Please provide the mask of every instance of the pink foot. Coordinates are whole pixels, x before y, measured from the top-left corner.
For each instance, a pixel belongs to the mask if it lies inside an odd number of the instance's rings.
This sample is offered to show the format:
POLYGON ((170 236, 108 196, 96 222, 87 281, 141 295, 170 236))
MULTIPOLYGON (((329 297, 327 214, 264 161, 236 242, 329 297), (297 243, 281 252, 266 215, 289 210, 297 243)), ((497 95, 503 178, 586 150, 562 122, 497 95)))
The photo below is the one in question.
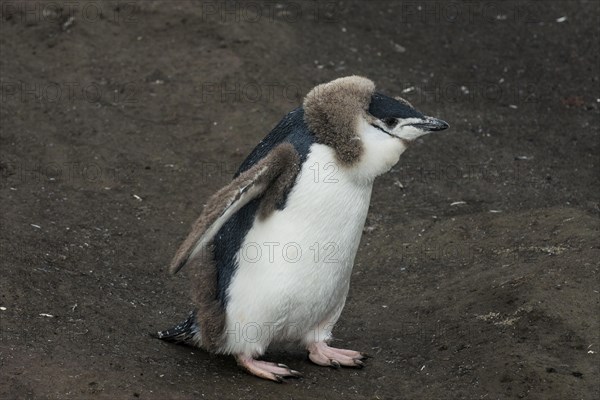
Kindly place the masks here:
POLYGON ((329 366, 337 368, 342 366, 363 368, 364 364, 361 360, 368 357, 363 353, 351 350, 341 349, 330 347, 324 342, 317 342, 309 345, 308 347, 309 355, 309 359, 316 364, 323 366, 329 366))
POLYGON ((261 378, 278 382, 283 382, 285 377, 302 377, 301 373, 291 369, 287 366, 283 364, 279 364, 265 361, 257 360, 251 357, 238 355, 236 358, 238 365, 245 369, 249 373, 261 378))

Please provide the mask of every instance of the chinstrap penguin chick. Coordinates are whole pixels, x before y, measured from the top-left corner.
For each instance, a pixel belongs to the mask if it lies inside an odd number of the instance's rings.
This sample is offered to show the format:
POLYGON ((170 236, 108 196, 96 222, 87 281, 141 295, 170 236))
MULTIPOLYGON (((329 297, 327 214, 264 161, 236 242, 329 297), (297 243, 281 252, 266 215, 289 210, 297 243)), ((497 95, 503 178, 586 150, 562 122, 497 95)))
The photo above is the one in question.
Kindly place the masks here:
POLYGON ((449 128, 445 121, 423 115, 402 98, 395 99, 377 92, 373 81, 357 76, 349 76, 316 86, 305 98, 302 106, 289 113, 257 146, 240 166, 232 181, 209 199, 202 213, 173 259, 170 269, 173 274, 187 265, 192 275, 195 308, 184 323, 154 335, 160 339, 193 345, 215 353, 234 355, 239 365, 255 376, 276 381, 301 375, 285 365, 259 360, 272 342, 296 342, 308 349, 310 360, 318 365, 334 367, 362 367, 365 355, 361 352, 330 347, 327 343, 344 306, 349 287, 351 272, 367 214, 374 179, 392 168, 410 143, 422 135, 449 128))

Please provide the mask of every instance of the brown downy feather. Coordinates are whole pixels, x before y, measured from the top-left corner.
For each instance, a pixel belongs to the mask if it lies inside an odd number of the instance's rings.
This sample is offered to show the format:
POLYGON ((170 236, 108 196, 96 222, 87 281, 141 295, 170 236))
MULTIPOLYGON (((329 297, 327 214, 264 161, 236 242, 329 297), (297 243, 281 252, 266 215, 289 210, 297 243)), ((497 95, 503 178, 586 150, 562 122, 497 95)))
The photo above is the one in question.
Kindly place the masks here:
POLYGON ((371 98, 375 91, 375 85, 371 80, 358 76, 349 76, 316 86, 307 95, 304 100, 305 120, 311 130, 315 135, 318 142, 332 147, 335 151, 337 157, 342 164, 349 165, 357 161, 362 153, 362 145, 357 132, 359 117, 362 115, 366 117, 371 98))
POLYGON ((242 196, 242 188, 246 188, 252 185, 260 187, 262 185, 263 189, 260 194, 265 193, 265 201, 261 202, 260 215, 263 219, 275 209, 275 205, 285 191, 293 182, 299 170, 299 155, 290 143, 284 143, 279 145, 264 158, 251 168, 241 174, 229 184, 218 191, 209 199, 200 217, 196 220, 190 233, 176 252, 170 266, 171 273, 175 273, 181 269, 188 260, 196 245, 203 235, 217 220, 224 212, 242 196))

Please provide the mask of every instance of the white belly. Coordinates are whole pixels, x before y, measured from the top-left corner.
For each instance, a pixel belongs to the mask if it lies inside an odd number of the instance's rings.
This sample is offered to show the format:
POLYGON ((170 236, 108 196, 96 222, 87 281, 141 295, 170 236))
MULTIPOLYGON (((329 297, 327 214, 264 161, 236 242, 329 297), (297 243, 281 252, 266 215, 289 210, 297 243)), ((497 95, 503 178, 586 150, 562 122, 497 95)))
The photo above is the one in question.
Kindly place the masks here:
POLYGON ((333 151, 324 145, 313 145, 310 153, 302 168, 295 186, 290 193, 284 210, 276 211, 264 221, 257 220, 247 235, 238 256, 239 266, 231 281, 228 291, 229 299, 227 306, 227 348, 223 351, 234 353, 261 354, 272 340, 301 340, 313 329, 323 322, 335 323, 347 295, 352 267, 369 206, 372 184, 356 182, 349 171, 336 166, 333 151))

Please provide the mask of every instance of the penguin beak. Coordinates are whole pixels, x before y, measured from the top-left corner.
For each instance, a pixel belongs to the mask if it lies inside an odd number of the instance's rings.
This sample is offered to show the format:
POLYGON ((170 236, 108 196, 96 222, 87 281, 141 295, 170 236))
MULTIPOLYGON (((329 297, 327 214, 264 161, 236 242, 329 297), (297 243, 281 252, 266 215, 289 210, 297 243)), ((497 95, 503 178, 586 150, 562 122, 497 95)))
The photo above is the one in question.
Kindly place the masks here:
POLYGON ((402 121, 394 131, 393 135, 403 140, 410 142, 417 138, 432 132, 446 130, 450 125, 443 120, 427 116, 421 116, 416 118, 408 118, 402 121))
POLYGON ((412 126, 416 128, 425 132, 430 132, 446 130, 449 126, 449 124, 443 120, 427 116, 423 119, 419 121, 408 124, 408 126, 412 126))

